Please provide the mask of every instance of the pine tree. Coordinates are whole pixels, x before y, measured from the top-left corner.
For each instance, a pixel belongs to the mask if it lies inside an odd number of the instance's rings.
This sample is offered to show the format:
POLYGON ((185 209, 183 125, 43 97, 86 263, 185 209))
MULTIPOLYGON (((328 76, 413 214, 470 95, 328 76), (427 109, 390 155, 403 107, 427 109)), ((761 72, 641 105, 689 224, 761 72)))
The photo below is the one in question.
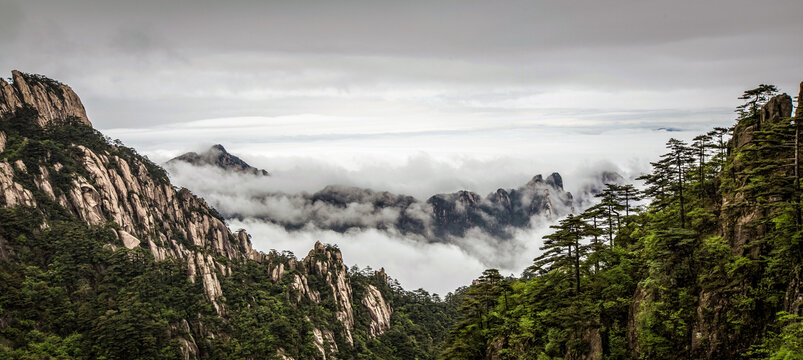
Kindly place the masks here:
POLYGON ((686 172, 689 166, 694 160, 691 150, 685 142, 672 138, 667 143, 667 148, 671 151, 664 156, 673 161, 674 171, 677 177, 677 181, 675 185, 677 193, 677 199, 680 210, 680 214, 681 228, 685 228, 685 198, 683 192, 686 180, 686 172))
POLYGON ((692 145, 693 149, 698 161, 697 165, 698 169, 698 180, 700 183, 700 188, 701 198, 705 197, 706 165, 706 158, 711 147, 712 136, 708 134, 704 134, 694 137, 692 145))
POLYGON ((605 229, 600 226, 601 224, 600 220, 604 215, 604 206, 597 204, 584 211, 580 216, 583 219, 590 225, 587 229, 585 235, 591 238, 589 246, 590 248, 590 254, 589 258, 594 262, 594 273, 597 273, 600 269, 600 258, 606 247, 604 243, 600 238, 604 233, 605 229))
POLYGON ((544 237, 544 244, 541 248, 544 252, 535 261, 534 267, 542 272, 547 272, 555 270, 564 271, 573 275, 573 280, 575 287, 575 295, 580 294, 580 260, 585 256, 589 249, 588 244, 581 244, 581 240, 589 233, 593 231, 593 227, 589 226, 582 217, 576 217, 570 214, 568 217, 560 221, 558 225, 554 225, 550 227, 557 231, 544 237))
POLYGON ((613 246, 614 235, 621 227, 620 215, 625 208, 620 202, 620 187, 614 184, 606 184, 605 190, 595 196, 601 200, 598 205, 600 211, 599 213, 607 222, 606 228, 611 246, 613 246))
POLYGON ((619 200, 622 207, 625 211, 625 218, 627 219, 631 214, 631 210, 634 210, 636 208, 631 204, 642 200, 640 193, 632 184, 628 184, 624 185, 621 185, 616 188, 619 200))
POLYGON ((712 139, 717 141, 713 145, 713 146, 717 153, 713 159, 718 163, 717 170, 721 172, 721 166, 725 159, 727 148, 727 144, 724 137, 732 135, 733 128, 716 127, 711 131, 706 134, 712 139))
POLYGON ((737 112, 740 116, 740 118, 745 118, 756 117, 761 107, 772 97, 777 94, 778 90, 775 85, 760 84, 759 86, 753 89, 747 90, 738 98, 741 100, 747 100, 747 102, 737 107, 737 112))

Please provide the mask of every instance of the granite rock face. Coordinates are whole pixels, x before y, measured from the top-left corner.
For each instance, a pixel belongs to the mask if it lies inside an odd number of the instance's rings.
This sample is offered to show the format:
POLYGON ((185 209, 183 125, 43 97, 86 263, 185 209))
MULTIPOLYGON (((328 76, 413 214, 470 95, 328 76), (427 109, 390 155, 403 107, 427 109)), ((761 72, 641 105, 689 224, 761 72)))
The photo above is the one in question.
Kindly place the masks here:
POLYGON ((791 116, 793 106, 791 97, 785 93, 772 98, 761 108, 760 115, 760 124, 771 122, 773 123, 778 122, 785 118, 791 116))
POLYGON ((346 330, 345 337, 350 344, 353 344, 352 331, 354 327, 354 316, 352 306, 352 289, 349 282, 347 269, 342 260, 342 256, 339 250, 327 246, 317 241, 313 249, 302 262, 307 272, 311 276, 316 276, 324 280, 327 286, 329 287, 336 306, 335 316, 343 325, 346 330))
MULTIPOLYGON (((101 225, 112 222, 119 226, 118 236, 127 248, 143 247, 150 250, 155 259, 179 258, 188 261, 191 280, 202 281, 208 297, 220 313, 224 313, 223 306, 216 300, 221 294, 216 269, 226 272, 226 266, 214 261, 212 254, 239 261, 254 256, 249 242, 237 241, 239 235, 235 235, 204 201, 184 189, 175 189, 169 183, 158 180, 150 172, 143 162, 136 158, 131 161, 107 152, 97 152, 78 144, 74 150, 82 155, 80 164, 88 176, 74 175, 69 192, 56 194, 53 190, 57 175, 42 167, 32 182, 54 201, 90 225, 101 225)), ((36 202, 32 193, 14 180, 14 172, 25 173, 24 164, 18 165, 0 161, 0 189, 5 197, 0 202, 0 206, 22 205, 36 207, 36 202)))
POLYGON ((760 131, 765 124, 776 123, 791 116, 793 106, 791 97, 786 94, 783 94, 772 97, 759 111, 759 117, 754 123, 748 124, 739 124, 735 129, 733 136, 733 143, 735 148, 740 148, 752 142, 756 131, 760 131))
POLYGON ((390 322, 392 311, 390 307, 385 301, 380 291, 374 285, 368 285, 366 293, 361 302, 367 309, 371 317, 371 321, 369 331, 369 336, 374 338, 382 334, 386 331, 390 329, 390 322))
POLYGON ((85 109, 80 99, 70 87, 53 80, 37 75, 27 74, 14 70, 12 74, 12 80, 11 84, 0 78, 0 116, 8 114, 23 106, 29 106, 37 110, 39 114, 38 122, 41 127, 65 122, 74 119, 88 125, 92 126, 87 117, 85 109))

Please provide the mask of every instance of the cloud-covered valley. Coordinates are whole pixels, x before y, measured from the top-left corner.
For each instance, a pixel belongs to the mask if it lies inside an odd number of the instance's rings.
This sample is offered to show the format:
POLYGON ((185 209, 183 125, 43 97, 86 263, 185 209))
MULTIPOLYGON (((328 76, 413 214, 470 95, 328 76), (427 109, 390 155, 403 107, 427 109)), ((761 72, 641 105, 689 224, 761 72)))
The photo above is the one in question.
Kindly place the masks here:
POLYGON ((617 173, 624 171, 608 163, 570 173, 566 181, 558 174, 525 177, 509 172, 496 174, 510 179, 496 179, 500 185, 495 188, 488 186, 463 187, 453 177, 473 172, 472 167, 494 168, 494 164, 474 161, 466 164, 448 165, 428 157, 418 157, 405 164, 388 164, 383 171, 374 171, 371 164, 351 169, 310 159, 298 163, 292 171, 270 169, 271 177, 224 170, 220 167, 192 165, 184 162, 172 162, 166 166, 174 183, 187 188, 204 198, 224 215, 233 229, 244 228, 250 233, 255 247, 262 250, 288 250, 302 256, 318 241, 336 244, 343 250, 345 260, 350 265, 383 267, 407 288, 422 288, 443 294, 468 283, 486 268, 495 267, 507 274, 519 275, 535 257, 549 226, 559 218, 588 206, 593 200, 593 194, 605 182, 624 181, 617 173), (375 181, 383 181, 393 190, 394 178, 399 182, 414 181, 410 177, 419 176, 419 190, 432 191, 429 195, 411 195, 384 190, 372 183, 359 180, 372 175, 375 181), (438 166, 444 172, 436 176, 438 166), (563 186, 571 186, 571 193, 563 186))

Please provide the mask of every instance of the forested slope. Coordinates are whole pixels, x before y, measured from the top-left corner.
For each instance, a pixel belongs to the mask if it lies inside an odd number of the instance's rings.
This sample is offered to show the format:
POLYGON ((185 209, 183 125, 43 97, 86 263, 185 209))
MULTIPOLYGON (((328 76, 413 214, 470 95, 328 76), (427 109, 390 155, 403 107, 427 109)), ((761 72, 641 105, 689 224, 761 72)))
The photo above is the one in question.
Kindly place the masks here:
POLYGON ((466 291, 460 306, 461 319, 449 335, 440 359, 658 359, 803 358, 801 238, 800 140, 799 121, 803 120, 800 104, 792 117, 792 98, 785 94, 775 96, 775 86, 763 85, 744 93, 737 123, 732 129, 718 128, 695 138, 691 143, 673 139, 667 143, 667 153, 653 164, 653 172, 640 178, 647 184, 643 193, 630 186, 610 185, 600 196, 598 205, 562 220, 544 240, 543 255, 536 259, 524 279, 503 279, 493 268, 466 291), (636 207, 644 197, 648 205, 636 207))
POLYGON ((93 130, 79 98, 68 86, 44 77, 14 71, 12 84, 0 79, 0 358, 25 359, 62 358, 144 359, 161 358, 282 359, 432 358, 452 321, 454 306, 422 291, 407 293, 381 271, 347 269, 337 248, 319 243, 301 260, 292 253, 255 252, 245 231, 231 232, 216 211, 187 190, 173 187, 163 170, 135 151, 93 130))

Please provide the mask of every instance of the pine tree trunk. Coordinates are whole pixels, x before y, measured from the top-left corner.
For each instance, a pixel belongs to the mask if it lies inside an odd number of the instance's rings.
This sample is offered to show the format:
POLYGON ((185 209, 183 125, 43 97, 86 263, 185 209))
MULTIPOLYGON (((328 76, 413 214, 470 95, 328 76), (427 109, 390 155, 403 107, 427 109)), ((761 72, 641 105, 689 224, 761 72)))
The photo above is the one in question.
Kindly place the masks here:
POLYGON ((580 295, 580 272, 579 245, 579 241, 576 236, 575 239, 575 271, 576 291, 576 295, 580 295))
POLYGON ((678 176, 679 198, 680 206, 680 210, 681 228, 685 228, 685 217, 683 191, 682 163, 679 151, 677 157, 678 176))
MULTIPOLYGON (((597 232, 597 219, 595 215, 593 218, 593 226, 595 231, 594 234, 594 243, 595 247, 599 247, 599 242, 597 232)), ((599 270, 599 260, 596 256, 595 259, 595 275, 599 270)))
POLYGON ((629 217, 629 190, 626 189, 625 192, 625 203, 626 217, 629 217))
POLYGON ((705 160, 705 144, 701 144, 700 159, 700 171, 701 191, 703 195, 702 199, 703 198, 704 200, 705 190, 705 176, 704 172, 705 160))
POLYGON ((794 186, 795 216, 796 225, 797 229, 800 229, 801 223, 800 195, 799 158, 800 132, 799 123, 799 119, 795 119, 795 141, 794 152, 795 150, 794 159, 795 163, 794 168, 794 186))
POLYGON ((613 229, 612 210, 609 205, 608 223, 609 227, 608 231, 609 233, 609 238, 610 246, 612 247, 614 246, 613 237, 613 229))

